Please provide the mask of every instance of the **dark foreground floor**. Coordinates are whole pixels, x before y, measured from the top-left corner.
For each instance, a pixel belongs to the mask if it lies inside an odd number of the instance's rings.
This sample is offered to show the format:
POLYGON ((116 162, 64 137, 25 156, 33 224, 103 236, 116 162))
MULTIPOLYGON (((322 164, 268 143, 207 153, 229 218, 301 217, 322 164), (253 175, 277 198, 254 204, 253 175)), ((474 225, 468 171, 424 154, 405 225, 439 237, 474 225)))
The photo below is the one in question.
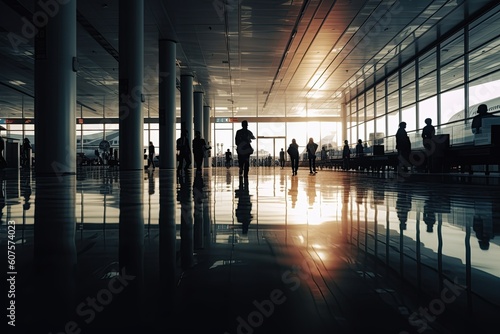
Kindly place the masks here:
POLYGON ((312 176, 304 170, 294 177, 288 169, 254 168, 247 179, 240 179, 234 169, 212 169, 200 174, 177 176, 168 171, 129 173, 97 168, 83 170, 78 175, 51 179, 36 178, 28 172, 8 173, 3 180, 2 248, 8 262, 7 246, 14 250, 14 267, 4 269, 10 281, 3 289, 7 328, 13 333, 364 333, 475 333, 495 326, 500 314, 500 209, 500 190, 496 177, 448 178, 411 175, 346 173, 337 171, 321 171, 312 176), (13 313, 6 308, 13 300, 15 304, 15 327, 8 325, 13 313), (14 288, 15 296, 7 295, 14 288))

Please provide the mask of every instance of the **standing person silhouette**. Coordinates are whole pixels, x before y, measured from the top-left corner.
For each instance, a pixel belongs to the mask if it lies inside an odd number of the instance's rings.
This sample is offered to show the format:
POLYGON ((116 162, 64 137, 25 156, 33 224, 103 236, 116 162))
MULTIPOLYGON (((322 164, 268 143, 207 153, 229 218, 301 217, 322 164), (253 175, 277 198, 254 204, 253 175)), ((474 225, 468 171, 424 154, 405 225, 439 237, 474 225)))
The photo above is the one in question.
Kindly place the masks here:
POLYGON ((188 131, 185 129, 181 129, 181 137, 177 139, 176 144, 177 153, 178 167, 178 171, 184 170, 188 170, 191 164, 191 149, 188 140, 188 131))
POLYGON ((482 126, 482 119, 488 117, 496 117, 488 112, 488 108, 486 104, 481 104, 480 106, 479 104, 477 111, 477 115, 473 118, 471 126, 471 129, 474 134, 478 134, 482 132, 481 130, 482 126))
POLYGON ((283 148, 282 147, 280 152, 279 159, 281 169, 283 169, 285 165, 285 153, 283 148))
POLYGON ((351 152, 348 144, 348 140, 344 140, 344 144, 342 153, 343 163, 343 169, 345 170, 349 170, 350 168, 350 156, 351 152))
POLYGON ((228 168, 229 170, 231 163, 232 158, 232 154, 230 150, 231 149, 226 149, 228 150, 225 152, 225 156, 226 164, 225 162, 226 168, 228 168))
POLYGON ((23 159, 23 163, 22 167, 24 167, 29 168, 31 164, 31 151, 32 147, 29 139, 27 137, 23 139, 22 149, 23 159))
POLYGON ((148 163, 147 167, 148 169, 151 165, 153 166, 153 170, 155 170, 154 158, 155 154, 155 147, 152 141, 149 142, 148 153, 148 163))
POLYGON ((356 156, 359 157, 363 157, 364 155, 364 148, 361 139, 358 139, 356 147, 356 156))
POLYGON ((426 118, 424 122, 427 124, 423 127, 421 136, 423 140, 423 145, 425 149, 427 154, 426 161, 426 170, 427 172, 431 172, 434 168, 433 167, 433 161, 432 157, 433 151, 431 151, 432 145, 432 138, 434 137, 435 133, 435 128, 432 124, 432 119, 430 118, 426 118))
POLYGON ((410 166, 410 161, 409 157, 411 152, 411 143, 406 131, 406 122, 401 122, 397 131, 396 136, 396 148, 398 152, 399 166, 402 166, 405 171, 407 171, 409 164, 410 166))
POLYGON ((291 162, 292 174, 293 175, 297 175, 298 166, 299 162, 299 155, 298 144, 297 144, 295 139, 292 139, 292 143, 288 146, 287 153, 289 154, 291 162))
POLYGON ((427 124, 423 127, 421 136, 423 140, 423 145, 428 151, 431 147, 431 143, 430 142, 434 136, 435 134, 435 128, 432 124, 432 119, 430 118, 426 118, 424 122, 427 124))
POLYGON ((199 130, 195 131, 195 137, 192 142, 193 154, 197 172, 199 172, 202 170, 204 155, 205 157, 205 152, 207 149, 207 145, 205 139, 201 138, 201 134, 199 130))
POLYGON ((310 174, 313 175, 317 173, 316 168, 315 162, 316 158, 316 151, 319 145, 315 143, 312 137, 311 137, 306 147, 309 162, 310 174))
POLYGON ((245 119, 241 124, 243 129, 240 129, 236 132, 235 141, 237 148, 239 168, 239 175, 247 177, 249 170, 249 157, 254 151, 251 145, 252 139, 256 139, 252 132, 248 128, 248 123, 245 119))

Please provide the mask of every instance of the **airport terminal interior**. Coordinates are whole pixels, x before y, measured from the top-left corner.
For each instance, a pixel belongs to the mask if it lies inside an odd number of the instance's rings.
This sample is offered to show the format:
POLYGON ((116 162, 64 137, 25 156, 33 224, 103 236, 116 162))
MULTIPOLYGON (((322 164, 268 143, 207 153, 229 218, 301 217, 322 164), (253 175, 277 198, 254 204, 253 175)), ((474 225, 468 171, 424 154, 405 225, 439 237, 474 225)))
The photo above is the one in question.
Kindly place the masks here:
POLYGON ((486 0, 202 0, 171 1, 151 0, 5 0, 0 5, 0 234, 3 255, 2 318, 8 333, 220 333, 470 333, 495 331, 500 307, 500 88, 500 3, 486 0), (295 171, 289 149, 293 140, 297 145, 297 166, 295 171), (197 132, 205 141, 198 152, 192 143, 197 132), (399 139, 409 140, 408 150, 399 139))

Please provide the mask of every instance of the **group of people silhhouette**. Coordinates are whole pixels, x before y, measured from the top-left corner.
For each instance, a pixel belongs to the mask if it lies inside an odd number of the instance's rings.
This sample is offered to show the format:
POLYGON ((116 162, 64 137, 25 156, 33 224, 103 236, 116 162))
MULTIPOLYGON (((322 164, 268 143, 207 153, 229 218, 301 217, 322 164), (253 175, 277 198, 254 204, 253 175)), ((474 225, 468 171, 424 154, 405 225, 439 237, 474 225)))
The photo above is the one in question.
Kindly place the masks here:
MULTIPOLYGON (((311 137, 308 142, 306 146, 306 150, 309 166, 310 175, 314 175, 317 173, 316 164, 316 152, 319 145, 313 141, 315 140, 311 137)), ((292 172, 292 176, 297 175, 299 164, 299 158, 300 156, 299 151, 299 147, 296 141, 296 139, 292 139, 292 141, 288 147, 287 152, 290 157, 292 172)))
MULTIPOLYGON (((408 171, 412 166, 411 158, 410 157, 412 149, 411 148, 411 142, 406 131, 406 122, 400 122, 396 135, 396 149, 398 153, 398 158, 399 162, 398 169, 404 171, 408 171)), ((432 171, 435 166, 433 166, 433 151, 436 146, 435 139, 436 133, 436 129, 432 122, 432 118, 425 118, 425 125, 422 129, 421 135, 422 143, 426 153, 426 159, 423 170, 428 172, 432 171)), ((480 104, 477 109, 477 114, 472 118, 471 127, 472 133, 476 135, 482 133, 482 120, 490 117, 494 117, 496 116, 488 112, 488 108, 486 104, 480 104)))
MULTIPOLYGON (((177 162, 178 170, 186 170, 191 167, 191 147, 197 171, 201 171, 206 153, 210 148, 202 137, 199 131, 195 131, 195 137, 190 146, 188 140, 188 133, 187 129, 182 129, 180 138, 176 141, 177 153, 177 162)), ((252 132, 248 128, 248 123, 245 119, 241 124, 242 128, 237 131, 235 137, 236 150, 238 156, 239 176, 249 177, 250 157, 254 152, 252 145, 252 140, 256 139, 252 132)), ((412 145, 406 129, 407 124, 403 121, 399 123, 398 129, 395 135, 398 158, 398 170, 406 171, 412 167, 411 159, 412 145)), ((421 135, 424 148, 428 153, 424 170, 429 171, 432 160, 433 139, 436 135, 436 130, 431 118, 425 118, 425 125, 422 129, 421 135)), ((299 146, 294 137, 285 152, 282 147, 279 156, 279 164, 282 170, 285 166, 285 155, 288 154, 293 176, 297 175, 300 157, 299 146)), ((477 110, 477 114, 472 120, 471 129, 474 134, 481 133, 483 118, 495 116, 488 112, 487 104, 480 104, 477 110)), ((310 137, 306 147, 306 153, 309 164, 309 175, 317 174, 316 163, 316 153, 319 145, 310 137)), ((345 140, 342 152, 343 170, 350 170, 351 151, 348 140, 345 140)), ((355 157, 360 158, 365 156, 366 143, 359 139, 355 147, 355 157)), ((155 168, 153 159, 155 154, 154 144, 150 142, 149 149, 148 168, 151 164, 155 168)), ((225 165, 228 169, 232 164, 233 157, 229 148, 225 154, 225 165)), ((321 152, 321 156, 324 160, 327 155, 324 146, 321 152)))
POLYGON ((191 166, 192 162, 191 159, 191 155, 193 156, 195 164, 196 170, 198 173, 202 170, 204 158, 207 153, 211 148, 207 143, 204 138, 201 137, 201 132, 197 130, 195 132, 195 136, 190 145, 188 137, 188 131, 185 129, 181 129, 181 136, 177 139, 176 143, 177 155, 177 168, 179 172, 188 170, 191 166))

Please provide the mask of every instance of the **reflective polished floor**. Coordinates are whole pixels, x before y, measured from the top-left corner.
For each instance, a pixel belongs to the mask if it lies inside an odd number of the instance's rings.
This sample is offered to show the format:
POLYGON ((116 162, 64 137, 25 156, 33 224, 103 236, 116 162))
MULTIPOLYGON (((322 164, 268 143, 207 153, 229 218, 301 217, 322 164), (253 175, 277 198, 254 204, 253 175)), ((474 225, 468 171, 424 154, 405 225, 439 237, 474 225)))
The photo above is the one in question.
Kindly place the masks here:
POLYGON ((2 246, 8 283, 3 289, 5 322, 15 321, 6 327, 13 333, 246 333, 474 333, 496 328, 500 311, 500 189, 497 176, 451 176, 321 170, 313 176, 304 167, 293 177, 290 168, 269 167, 251 168, 248 178, 239 178, 237 168, 211 168, 199 173, 189 171, 181 175, 169 170, 123 172, 98 166, 80 170, 78 174, 48 178, 36 177, 29 171, 6 170, 2 180, 1 217, 2 246), (13 300, 15 305, 14 313, 7 309, 13 300))

